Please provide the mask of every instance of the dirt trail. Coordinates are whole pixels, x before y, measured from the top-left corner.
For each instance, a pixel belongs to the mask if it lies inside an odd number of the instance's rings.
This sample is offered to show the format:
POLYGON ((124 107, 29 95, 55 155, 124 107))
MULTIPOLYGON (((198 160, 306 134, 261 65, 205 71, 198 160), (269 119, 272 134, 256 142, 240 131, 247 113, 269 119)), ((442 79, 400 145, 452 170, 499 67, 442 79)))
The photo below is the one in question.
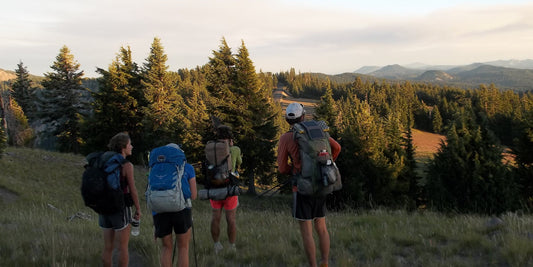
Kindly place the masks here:
POLYGON ((306 112, 306 118, 311 120, 313 113, 314 115, 315 107, 319 102, 319 100, 304 98, 295 98, 286 91, 286 87, 278 85, 278 87, 274 90, 273 95, 275 101, 280 102, 283 110, 284 111, 286 107, 290 104, 294 102, 297 102, 303 104, 305 108, 306 112))

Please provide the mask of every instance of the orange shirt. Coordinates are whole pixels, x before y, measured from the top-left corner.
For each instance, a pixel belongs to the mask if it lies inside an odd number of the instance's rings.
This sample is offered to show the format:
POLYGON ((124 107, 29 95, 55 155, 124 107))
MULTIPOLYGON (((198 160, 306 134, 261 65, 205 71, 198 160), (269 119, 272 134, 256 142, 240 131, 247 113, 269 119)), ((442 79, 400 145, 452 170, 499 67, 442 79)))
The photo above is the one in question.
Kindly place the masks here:
MULTIPOLYGON (((279 172, 283 174, 295 174, 301 172, 301 163, 296 140, 294 140, 293 132, 291 131, 283 134, 280 138, 278 149, 277 163, 279 172), (289 158, 292 161, 289 164, 289 158)), ((329 137, 329 142, 331 147, 332 157, 335 162, 341 150, 341 146, 333 138, 329 137)))

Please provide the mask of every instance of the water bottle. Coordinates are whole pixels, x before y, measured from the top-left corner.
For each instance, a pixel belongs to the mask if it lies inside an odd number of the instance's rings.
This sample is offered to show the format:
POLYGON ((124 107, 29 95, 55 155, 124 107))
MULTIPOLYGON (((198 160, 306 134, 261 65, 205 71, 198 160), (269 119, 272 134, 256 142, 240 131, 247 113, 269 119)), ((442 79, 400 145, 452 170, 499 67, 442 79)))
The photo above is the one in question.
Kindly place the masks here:
POLYGON ((133 218, 131 224, 132 228, 131 229, 131 235, 134 236, 138 236, 140 233, 140 220, 133 218))

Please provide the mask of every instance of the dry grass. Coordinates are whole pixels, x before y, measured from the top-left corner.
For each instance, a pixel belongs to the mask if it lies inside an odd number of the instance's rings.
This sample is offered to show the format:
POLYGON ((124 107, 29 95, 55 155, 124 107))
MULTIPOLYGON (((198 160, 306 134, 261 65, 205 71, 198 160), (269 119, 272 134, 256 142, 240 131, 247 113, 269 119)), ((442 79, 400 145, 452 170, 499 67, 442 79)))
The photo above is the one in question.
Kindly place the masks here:
MULTIPOLYGON (((516 214, 505 214, 501 216, 502 225, 487 226, 488 217, 470 215, 440 214, 427 211, 412 213, 401 211, 372 210, 333 212, 329 213, 327 221, 331 239, 331 266, 533 266, 533 219, 530 215, 516 214)), ((0 191, 9 191, 9 202, 0 195, 0 266, 99 266, 102 243, 101 231, 98 227, 96 214, 83 205, 79 190, 83 158, 78 155, 56 153, 9 147, 0 161, 0 191)), ((241 196, 237 217, 238 232, 237 243, 238 254, 225 251, 219 255, 214 255, 210 231, 211 210, 208 201, 196 200, 193 204, 195 239, 190 244, 190 260, 193 267, 195 254, 198 260, 198 266, 307 266, 297 223, 290 216, 291 196, 278 195, 274 197, 241 196)), ((160 244, 153 241, 151 219, 145 205, 142 206, 144 216, 141 225, 141 235, 130 239, 130 266, 159 266, 160 244)), ((146 185, 146 169, 136 166, 135 177, 138 189, 142 192, 146 185)), ((223 229, 221 237, 222 244, 227 245, 227 238, 223 229)))

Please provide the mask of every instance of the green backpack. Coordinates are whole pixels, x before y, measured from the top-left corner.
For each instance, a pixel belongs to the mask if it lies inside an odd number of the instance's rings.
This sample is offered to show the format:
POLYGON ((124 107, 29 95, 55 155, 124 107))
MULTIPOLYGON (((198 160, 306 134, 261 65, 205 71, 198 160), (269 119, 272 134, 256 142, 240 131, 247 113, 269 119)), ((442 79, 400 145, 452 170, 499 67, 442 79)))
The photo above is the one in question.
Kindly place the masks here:
POLYGON ((298 192, 303 195, 318 196, 324 196, 342 188, 341 178, 337 167, 333 160, 331 153, 331 147, 329 143, 329 137, 328 128, 323 121, 315 121, 306 121, 295 124, 293 129, 294 135, 294 139, 298 144, 302 171, 296 177, 298 192))

